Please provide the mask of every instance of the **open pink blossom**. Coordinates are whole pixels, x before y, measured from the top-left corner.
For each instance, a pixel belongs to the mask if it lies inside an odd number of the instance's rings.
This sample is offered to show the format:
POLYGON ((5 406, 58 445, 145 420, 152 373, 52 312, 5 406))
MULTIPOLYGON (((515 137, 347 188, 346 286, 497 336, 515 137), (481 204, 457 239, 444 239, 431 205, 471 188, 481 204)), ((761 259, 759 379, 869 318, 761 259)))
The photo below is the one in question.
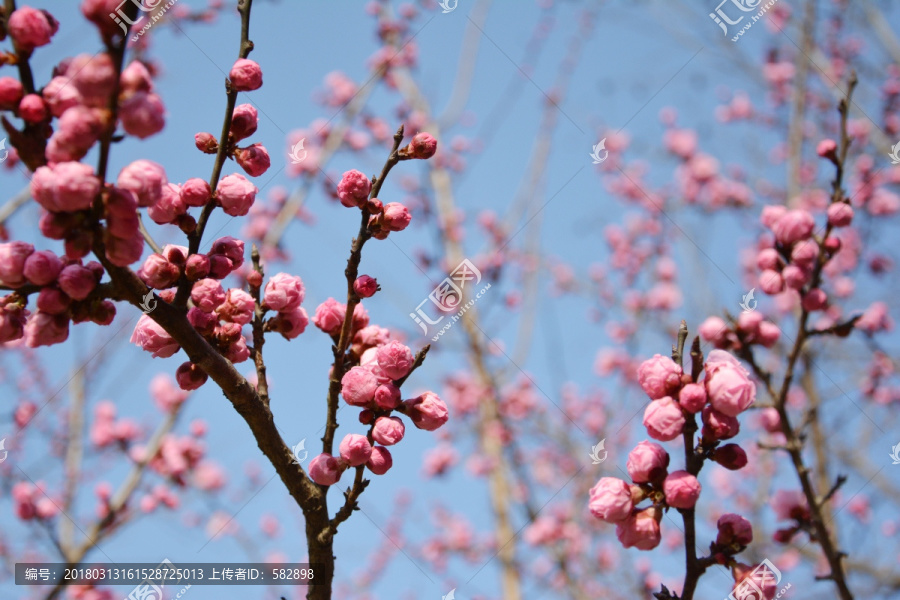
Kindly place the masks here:
POLYGON ((652 401, 645 410, 643 422, 650 436, 658 441, 670 441, 681 435, 685 422, 685 418, 679 405, 669 396, 652 401))
POLYGON ((251 295, 243 290, 236 288, 227 290, 224 301, 216 310, 217 315, 224 320, 243 325, 247 324, 252 320, 254 312, 255 304, 251 295))

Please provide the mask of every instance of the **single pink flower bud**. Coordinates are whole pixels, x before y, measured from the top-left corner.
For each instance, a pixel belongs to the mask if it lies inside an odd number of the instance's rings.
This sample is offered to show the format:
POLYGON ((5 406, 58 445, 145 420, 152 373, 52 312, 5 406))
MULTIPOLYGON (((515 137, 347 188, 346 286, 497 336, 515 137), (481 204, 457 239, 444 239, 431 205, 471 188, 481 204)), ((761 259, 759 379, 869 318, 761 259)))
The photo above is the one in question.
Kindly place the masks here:
POLYGON ((407 153, 411 158, 418 159, 429 159, 436 153, 437 145, 437 140, 427 132, 420 132, 414 136, 407 148, 407 153))
POLYGON ((370 458, 372 451, 372 447, 368 440, 365 436, 357 434, 347 434, 340 443, 339 448, 341 458, 350 466, 354 467, 364 465, 370 458))
POLYGON ((411 216, 406 206, 400 203, 394 202, 385 204, 383 214, 383 222, 384 226, 387 230, 396 232, 404 230, 409 224, 411 220, 411 216))
POLYGON ((384 475, 392 466, 392 457, 388 449, 382 446, 376 446, 373 448, 369 459, 366 463, 366 467, 375 475, 384 475))
POLYGON ((679 405, 670 397, 666 396, 658 400, 652 401, 647 407, 644 414, 643 423, 651 437, 660 441, 670 441, 681 435, 685 422, 685 418, 679 405))
POLYGON ((836 150, 837 152, 837 143, 831 139, 823 139, 817 146, 817 153, 819 157, 837 160, 836 150))
POLYGON ((394 340, 378 348, 376 354, 378 365, 386 376, 393 380, 398 380, 406 376, 410 371, 412 367, 414 359, 413 355, 410 349, 399 341, 394 340))
POLYGON ((435 394, 429 391, 413 399, 407 400, 403 402, 406 413, 417 428, 429 431, 434 431, 446 423, 449 419, 448 409, 445 403, 435 394))
POLYGON ((252 288, 258 288, 262 286, 263 279, 263 275, 259 272, 255 270, 251 270, 246 276, 247 284, 252 288))
POLYGON ((233 262, 228 258, 225 255, 209 255, 210 266, 209 271, 209 277, 216 279, 223 279, 229 275, 235 268, 233 262))
POLYGON ((760 423, 765 430, 770 433, 781 433, 781 427, 780 416, 776 408, 771 407, 763 408, 759 413, 760 423))
POLYGON ((708 357, 705 367, 706 375, 705 383, 710 403, 714 409, 728 416, 735 417, 754 403, 756 395, 756 387, 754 382, 750 380, 748 371, 735 359, 729 354, 722 350, 713 350, 708 357))
POLYGON ((64 293, 55 287, 48 286, 41 289, 37 301, 37 308, 42 312, 49 314, 64 314, 69 308, 71 304, 71 299, 64 293))
POLYGON ((724 467, 730 470, 738 470, 747 465, 748 459, 745 451, 738 444, 726 444, 719 447, 713 452, 712 459, 724 467))
POLYGON ((728 325, 719 317, 714 316, 706 319, 698 328, 698 333, 703 340, 711 342, 718 346, 723 344, 727 341, 727 336, 730 332, 728 325))
POLYGON ((348 372, 343 375, 341 382, 342 386, 341 393, 347 403, 356 406, 365 406, 374 399, 375 392, 378 387, 378 381, 374 374, 367 368, 357 366, 351 368, 348 372))
POLYGON ((812 234, 815 227, 815 222, 813 217, 808 211, 799 209, 788 211, 776 221, 773 227, 773 231, 778 242, 785 246, 789 246, 795 243, 809 238, 812 234))
POLYGON ((854 215, 854 211, 850 204, 841 202, 830 204, 827 210, 828 221, 831 226, 837 228, 849 226, 851 223, 854 215))
POLYGON ((670 507, 685 509, 690 509, 694 507, 698 499, 701 492, 701 485, 694 475, 689 474, 687 471, 680 470, 672 473, 667 476, 663 483, 663 489, 667 503, 670 507))
POLYGON ((300 307, 305 295, 305 289, 300 277, 283 273, 279 273, 270 278, 265 288, 263 303, 264 308, 280 312, 291 312, 300 307))
POLYGON ((160 289, 168 288, 177 281, 180 275, 180 270, 178 266, 170 262, 163 255, 154 253, 147 257, 137 274, 146 285, 151 288, 160 289))
POLYGON ((26 242, 16 241, 0 244, 0 283, 11 288, 18 288, 26 283, 25 267, 27 259, 34 253, 34 247, 26 242))
POLYGON ((383 203, 377 198, 372 198, 367 201, 366 206, 367 209, 370 214, 377 214, 383 212, 383 203))
POLYGON ((220 283, 212 278, 206 278, 197 281, 193 284, 191 292, 191 298, 195 306, 206 312, 213 313, 225 300, 225 292, 220 283))
POLYGON ((130 94, 136 92, 151 92, 153 88, 153 83, 151 75, 146 66, 140 60, 134 60, 121 72, 120 83, 120 93, 125 94, 130 94))
POLYGON ((154 205, 161 199, 164 187, 168 182, 164 168, 157 163, 145 159, 141 159, 131 163, 120 171, 117 181, 118 188, 132 191, 137 198, 139 207, 148 207, 154 205))
POLYGON ((102 300, 98 302, 91 303, 89 317, 91 321, 98 325, 107 326, 111 324, 115 317, 116 313, 116 307, 114 303, 109 300, 102 300))
POLYGON ((809 276, 806 271, 795 265, 792 264, 785 267, 782 272, 782 276, 785 286, 790 289, 798 290, 802 289, 809 280, 809 276))
POLYGON ((53 35, 58 31, 59 24, 51 14, 44 10, 40 10, 27 6, 23 6, 14 10, 7 20, 7 30, 16 47, 26 52, 31 52, 37 47, 49 44, 53 35))
POLYGON ((700 384, 690 383, 684 386, 679 393, 678 401, 681 407, 691 413, 696 413, 701 411, 707 402, 707 395, 704 386, 700 384))
POLYGON ((629 518, 634 507, 631 490, 624 480, 612 477, 603 477, 590 489, 590 498, 588 507, 592 515, 597 518, 609 523, 618 523, 629 518))
POLYGON ((368 196, 371 190, 371 183, 367 176, 361 172, 356 170, 351 170, 344 173, 337 187, 337 191, 338 197, 342 205, 349 208, 356 207, 360 207, 368 200, 368 196))
POLYGON ((791 251, 791 261, 798 266, 808 271, 812 269, 818 259, 819 253, 819 245, 812 241, 809 241, 804 243, 795 245, 791 251))
POLYGON ((258 191, 257 187, 250 182, 240 174, 235 173, 222 178, 219 183, 216 192, 216 196, 225 213, 231 216, 245 216, 254 202, 258 191))
POLYGON ((155 223, 162 224, 175 223, 180 216, 185 214, 187 207, 184 203, 181 197, 181 187, 173 183, 168 183, 162 187, 160 196, 156 203, 148 207, 147 214, 155 223))
POLYGON ((181 185, 181 199, 187 207, 201 207, 208 203, 211 197, 211 190, 209 185, 205 180, 198 178, 190 178, 181 185))
POLYGON ((43 286, 47 285, 55 281, 63 267, 63 263, 55 253, 48 250, 34 252, 29 255, 24 262, 23 274, 32 284, 43 286))
POLYGON ((252 135, 257 131, 258 125, 258 110, 250 104, 241 104, 236 107, 233 113, 230 132, 236 142, 243 140, 252 135))
POLYGON ((224 236, 214 241, 208 254, 211 258, 214 255, 222 255, 228 258, 232 262, 235 269, 239 268, 244 263, 244 254, 245 250, 243 241, 229 236, 224 236))
POLYGON ((766 248, 759 251, 757 258, 757 265, 760 270, 778 270, 783 266, 783 262, 777 250, 773 248, 766 248))
POLYGON ((740 424, 737 418, 726 415, 714 409, 711 405, 707 405, 703 410, 701 414, 703 423, 702 434, 705 439, 720 440, 729 439, 737 435, 740 428, 740 424))
POLYGON ((79 91, 71 83, 71 78, 64 76, 57 76, 52 78, 42 90, 42 96, 47 103, 53 116, 60 117, 69 109, 75 107, 82 106, 84 101, 79 91))
POLYGON ((260 143, 256 143, 246 148, 238 148, 235 152, 235 160, 247 174, 253 177, 258 177, 265 173, 271 165, 270 157, 265 147, 260 143))
POLYGON ((24 331, 24 339, 26 346, 33 348, 57 344, 67 341, 69 332, 69 318, 64 315, 50 315, 39 310, 28 318, 24 331))
POLYGON ((383 409, 392 410, 401 404, 401 393, 399 388, 390 383, 379 385, 374 394, 374 400, 377 406, 383 409))
POLYGON ((393 445, 401 441, 404 436, 405 428, 401 419, 394 417, 379 417, 375 422, 372 434, 374 441, 385 446, 393 445))
POLYGON ((301 307, 298 307, 291 311, 283 311, 278 313, 275 318, 269 320, 269 326, 275 331, 281 334, 284 338, 289 340, 294 339, 304 332, 309 323, 309 319, 305 309, 301 307))
POLYGON ((217 308, 216 312, 221 319, 227 321, 243 325, 249 323, 253 318, 255 307, 255 302, 250 294, 237 288, 227 290, 224 303, 217 308))
POLYGON ((40 123, 50 117, 49 108, 41 96, 37 94, 27 94, 21 101, 18 107, 19 116, 25 121, 32 124, 40 123))
POLYGON ((374 295, 378 288, 377 280, 367 275, 360 275, 354 282, 354 292, 361 298, 368 298, 374 295))
POLYGON ((662 513, 655 507, 649 507, 634 514, 624 521, 617 523, 616 532, 617 537, 625 548, 635 547, 640 550, 652 550, 660 544, 661 536, 659 522, 662 513))
POLYGON ((141 347, 144 351, 151 352, 154 358, 159 357, 166 358, 175 354, 180 348, 177 342, 159 325, 148 316, 144 314, 138 321, 131 337, 130 341, 141 347))
POLYGON ((229 78, 235 91, 252 91, 260 88, 262 84, 262 72, 259 64, 252 60, 244 58, 240 58, 235 62, 229 74, 229 78))
POLYGON ((681 386, 682 368, 675 363, 671 358, 657 354, 650 359, 643 361, 638 370, 638 379, 641 386, 651 399, 657 399, 677 393, 681 386))
POLYGON ((62 269, 58 277, 58 284, 61 290, 74 300, 83 300, 92 292, 97 285, 98 281, 92 270, 77 264, 70 264, 62 269))
POLYGON ((787 207, 780 205, 768 205, 763 207, 760 219, 762 224, 769 229, 773 229, 778 220, 787 213, 787 207))
POLYGON ((137 92, 120 103, 119 115, 123 129, 129 134, 144 139, 162 131, 165 125, 165 107, 160 97, 156 94, 143 92, 137 92))
POLYGON ((0 78, 0 109, 7 110, 12 110, 16 109, 24 96, 24 88, 20 82, 16 78, 5 76, 0 78))
POLYGON ((70 212, 84 210, 90 207, 100 190, 100 181, 94 174, 93 168, 88 165, 76 162, 64 162, 50 166, 43 166, 38 168, 32 177, 31 186, 32 195, 38 203, 49 211, 56 212, 70 212))
POLYGON ((212 336, 215 332, 218 322, 217 314, 206 312, 197 307, 191 307, 188 311, 187 318, 191 325, 203 336, 212 336))
POLYGON ((827 306, 827 294, 822 290, 818 288, 813 288, 801 298, 801 305, 804 311, 810 312, 822 310, 827 306))
POLYGON ((716 540, 716 544, 720 546, 730 546, 734 544, 741 546, 748 546, 753 540, 752 527, 748 520, 736 514, 730 513, 726 513, 719 518, 717 522, 718 533, 716 540))
POLYGON ((782 275, 776 271, 772 270, 765 270, 760 273, 759 280, 759 286, 767 294, 773 295, 781 293, 784 289, 784 281, 782 275))
POLYGON ((24 336, 24 329, 29 315, 29 311, 19 304, 6 300, 10 297, 0 298, 0 343, 5 343, 20 339, 24 336))
POLYGON ((335 484, 339 480, 344 469, 339 460, 331 455, 326 453, 322 453, 311 460, 309 467, 309 474, 311 479, 319 485, 329 486, 335 484))
POLYGON ((187 391, 195 390, 201 387, 208 379, 208 375, 198 366, 192 362, 188 361, 178 367, 175 378, 180 388, 187 391))
POLYGON ((216 154, 218 150, 218 143, 216 138, 213 134, 206 132, 200 132, 194 135, 195 145, 201 152, 208 154, 216 154))
POLYGON ((322 331, 330 335, 336 335, 340 332, 346 313, 346 308, 343 304, 338 302, 333 298, 329 298, 318 306, 312 319, 314 324, 322 331))
POLYGON ((646 440, 641 442, 629 453, 626 466, 629 475, 634 483, 648 483, 660 481, 666 476, 670 458, 668 454, 663 447, 655 443, 646 440))

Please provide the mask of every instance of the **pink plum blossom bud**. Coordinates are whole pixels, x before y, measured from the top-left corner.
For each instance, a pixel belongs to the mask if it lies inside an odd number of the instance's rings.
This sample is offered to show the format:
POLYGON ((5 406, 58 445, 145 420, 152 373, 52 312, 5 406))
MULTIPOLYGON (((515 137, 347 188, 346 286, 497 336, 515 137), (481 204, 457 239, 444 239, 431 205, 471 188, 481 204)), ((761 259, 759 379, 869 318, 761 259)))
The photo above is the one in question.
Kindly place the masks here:
POLYGON ((716 544, 720 546, 730 546, 735 544, 739 546, 748 546, 753 540, 752 527, 749 521, 739 515, 731 513, 727 513, 718 518, 717 525, 718 532, 716 540, 716 544))
POLYGON ((84 157, 93 144, 97 141, 103 130, 103 124, 98 110, 78 105, 66 109, 59 118, 56 130, 48 143, 46 155, 50 162, 56 162, 77 161, 84 157))
POLYGON ((398 380, 406 376, 410 371, 412 367, 414 359, 411 350, 399 341, 394 340, 378 348, 376 353, 378 365, 386 376, 393 380, 398 380))
POLYGON ((208 253, 210 257, 213 255, 222 255, 228 258, 233 264, 235 269, 240 267, 244 261, 244 242, 230 236, 223 236, 213 242, 210 252, 208 253))
POLYGON ((679 393, 678 400, 681 407, 691 413, 696 413, 701 411, 707 402, 707 395, 704 386, 699 384, 691 383, 685 385, 679 393))
POLYGON ((801 306, 805 311, 810 312, 821 310, 827 306, 827 294, 822 290, 818 288, 814 288, 802 297, 801 306))
POLYGON ((819 246, 813 241, 807 241, 807 242, 795 245, 791 251, 791 261, 803 269, 810 270, 815 264, 819 255, 819 246))
POLYGON ((37 303, 38 310, 45 313, 57 315, 65 313, 69 308, 71 304, 71 300, 65 293, 54 287, 47 286, 42 288, 38 296, 37 303))
POLYGON ((312 319, 314 324, 322 331, 330 335, 336 335, 340 332, 346 313, 346 308, 343 304, 338 302, 333 298, 329 298, 318 306, 312 319))
POLYGON ((41 96, 37 94, 27 94, 21 101, 18 108, 19 116, 28 123, 35 124, 40 123, 50 117, 49 108, 41 96))
POLYGON ((187 317, 189 322, 201 335, 210 336, 214 334, 218 323, 218 317, 215 313, 206 312, 197 307, 192 307, 188 310, 187 317))
POLYGON ((434 431, 446 423, 449 419, 448 409, 445 403, 434 393, 429 391, 413 399, 407 400, 403 402, 406 413, 417 428, 429 431, 434 431))
POLYGON ((289 340, 294 339, 304 332, 309 323, 309 319, 306 310, 300 306, 295 309, 287 312, 283 311, 278 313, 276 317, 270 320, 268 326, 282 335, 284 338, 289 340))
POLYGON ((58 30, 59 24, 49 12, 27 6, 23 6, 13 11, 7 22, 7 31, 12 38, 17 48, 25 52, 31 52, 36 48, 50 43, 51 38, 58 30))
POLYGON ((671 441, 681 434, 685 423, 685 419, 680 406, 669 396, 651 402, 647 407, 644 414, 643 423, 647 429, 650 436, 658 441, 671 441))
POLYGON ((354 292, 361 298, 368 298, 374 295, 378 288, 377 280, 367 275, 360 275, 354 282, 354 292))
POLYGON ((71 108, 81 106, 84 100, 79 92, 72 83, 69 77, 61 76, 57 76, 52 78, 42 90, 42 96, 47 103, 52 114, 57 117, 60 117, 71 108))
POLYGON ((698 331, 701 338, 714 344, 719 345, 725 341, 726 337, 729 332, 729 328, 725 321, 719 317, 714 316, 708 318, 698 327, 698 331))
POLYGON ((62 162, 49 167, 45 166, 40 167, 35 171, 31 184, 31 192, 36 201, 49 211, 58 212, 69 212, 83 210, 89 208, 100 191, 100 181, 94 174, 93 168, 85 164, 74 162, 62 162))
POLYGON ((327 453, 322 453, 311 460, 309 467, 309 474, 311 479, 319 485, 329 486, 335 484, 339 480, 343 470, 343 467, 338 459, 327 453))
POLYGON ((69 333, 69 318, 64 315, 50 315, 39 310, 28 318, 24 331, 24 338, 26 346, 33 348, 58 344, 66 341, 69 333))
POLYGON ((850 204, 842 202, 838 202, 830 204, 827 210, 828 221, 831 226, 837 228, 849 226, 851 223, 854 215, 854 211, 850 204))
POLYGON ((140 60, 133 60, 122 72, 120 78, 120 92, 124 94, 128 94, 140 91, 143 92, 150 92, 153 88, 153 83, 151 75, 146 66, 140 60))
POLYGON ((262 286, 263 280, 263 275, 259 272, 255 270, 251 270, 246 276, 247 284, 252 288, 258 288, 262 286))
POLYGON ((704 425, 702 431, 703 437, 707 439, 720 440, 729 439, 737 435, 740 428, 740 424, 737 418, 726 415, 716 410, 711 405, 707 405, 702 412, 702 420, 704 425))
POLYGON ((194 254, 187 258, 185 265, 185 275, 189 281, 195 281, 207 277, 210 271, 210 259, 206 255, 194 254))
POLYGON ((154 93, 138 92, 121 102, 119 113, 123 129, 129 134, 144 139, 162 131, 165 125, 165 107, 160 97, 154 93))
POLYGON ((258 177, 265 173, 271 165, 270 157, 265 147, 260 143, 256 143, 246 148, 238 148, 235 152, 235 160, 247 174, 253 177, 258 177))
POLYGON ((366 203, 366 208, 370 214, 374 215, 383 212, 383 204, 380 200, 376 198, 371 198, 366 203))
POLYGON ((250 294, 238 288, 232 288, 227 291, 225 297, 225 301, 217 308, 216 312, 221 319, 242 325, 249 323, 253 317, 255 306, 254 300, 250 294))
POLYGON ((191 298, 195 306, 206 312, 211 313, 225 301, 226 294, 220 283, 214 279, 206 278, 198 281, 194 283, 191 292, 191 298))
POLYGON ((18 288, 26 283, 26 276, 24 272, 27 259, 34 253, 34 247, 29 243, 18 241, 0 244, 0 283, 11 288, 18 288))
POLYGON ((164 168, 157 163, 145 159, 141 159, 131 163, 120 172, 116 183, 119 188, 132 191, 138 199, 138 207, 150 207, 161 199, 163 188, 168 182, 164 168))
POLYGON ((759 251, 757 258, 757 265, 760 270, 777 270, 781 268, 783 262, 777 250, 773 248, 766 248, 759 251))
POLYGON ((195 390, 201 387, 208 380, 208 375, 197 365, 188 361, 178 367, 175 378, 179 386, 182 390, 189 391, 195 390))
POLYGON ((147 315, 143 315, 138 321, 131 337, 130 341, 139 346, 144 350, 151 353, 154 358, 158 357, 165 358, 169 357, 175 354, 180 348, 177 342, 158 324, 147 315))
POLYGON ((374 394, 374 400, 377 406, 383 409, 392 410, 401 404, 401 392, 399 388, 389 382, 378 386, 374 394))
POLYGON ((678 391, 681 386, 682 368, 675 363, 671 358, 656 354, 653 358, 643 361, 638 370, 638 378, 641 386, 651 399, 657 399, 674 394, 678 391))
POLYGON ((236 142, 247 138, 256 132, 258 127, 258 110, 250 104, 243 104, 236 107, 233 114, 230 132, 236 142))
POLYGON ((185 214, 187 207, 181 197, 181 187, 172 183, 168 183, 162 187, 159 200, 154 204, 149 206, 147 214, 155 223, 162 224, 174 223, 181 216, 185 214))
POLYGON ((209 185, 205 180, 198 178, 190 178, 181 185, 181 199, 187 207, 200 207, 206 205, 209 201, 211 197, 211 189, 209 185))
POLYGON ((237 364, 246 361, 250 355, 250 351, 246 343, 246 339, 241 336, 234 342, 225 349, 224 356, 233 363, 237 364))
POLYGON ((382 446, 377 446, 372 449, 370 457, 365 466, 373 473, 377 475, 384 475, 392 466, 392 457, 388 449, 382 446))
POLYGON ((235 62, 229 74, 229 78, 234 89, 240 92, 252 91, 260 88, 262 84, 262 72, 259 64, 252 60, 244 58, 240 58, 235 62))
POLYGON ((789 246, 795 243, 809 238, 812 234, 815 227, 815 222, 813 216, 806 210, 797 209, 788 211, 774 223, 773 231, 778 242, 785 246, 789 246))
POLYGON ((634 507, 631 490, 627 483, 620 479, 612 477, 602 477, 590 490, 589 510, 594 517, 609 523, 617 523, 629 518, 634 507))
POLYGON ((166 260, 162 255, 154 253, 147 257, 137 274, 148 287, 159 289, 167 288, 177 281, 180 275, 180 270, 178 266, 166 260))
POLYGON ((418 159, 429 159, 436 153, 437 145, 437 140, 427 132, 420 132, 414 136, 407 148, 407 153, 411 158, 418 159))
POLYGON ((760 422, 763 428, 770 433, 781 433, 781 425, 780 416, 777 410, 773 407, 768 407, 763 409, 759 412, 760 422))
POLYGON ((760 325, 757 334, 757 338, 760 344, 767 348, 771 348, 779 340, 781 331, 776 324, 764 320, 760 325))
POLYGON ((20 339, 24 336, 24 330, 29 312, 20 304, 9 301, 9 296, 0 299, 0 343, 5 343, 20 339))
POLYGON ((652 550, 660 544, 661 536, 659 522, 662 513, 655 507, 649 507, 636 513, 625 520, 616 524, 616 536, 625 548, 635 547, 640 550, 652 550))
POLYGON ((225 213, 231 216, 242 216, 246 215, 253 204, 258 191, 257 187, 250 182, 240 174, 235 173, 222 178, 218 185, 216 193, 219 202, 222 206, 225 213))
POLYGON ((366 436, 355 434, 347 434, 340 443, 339 448, 341 458, 350 466, 354 467, 363 465, 369 460, 372 451, 372 447, 366 436))
POLYGON ((374 374, 367 368, 357 366, 351 368, 348 372, 343 375, 341 382, 342 386, 341 393, 347 403, 356 406, 365 406, 374 399, 375 392, 378 387, 378 381, 374 374))
MULTIPOLYGON (((35 252, 29 255, 24 262, 23 274, 32 284, 43 286, 47 285, 56 280, 63 267, 63 263, 54 252, 46 250, 35 252)), ((0 273, 3 273, 3 266, 0 264, 0 273)), ((0 256, 2 256, 2 251, 0 251, 0 256)), ((4 279, 1 274, 0 279, 4 279)))
POLYGON ((759 280, 759 287, 766 293, 772 295, 781 293, 784 289, 784 281, 782 275, 776 271, 772 270, 765 270, 760 273, 759 280))
POLYGON ((404 230, 409 224, 411 220, 411 216, 406 206, 400 203, 394 202, 384 205, 383 220, 384 227, 389 231, 393 231, 398 232, 404 230))
POLYGON ((300 306, 305 296, 305 291, 304 286, 300 277, 287 274, 288 273, 279 273, 270 278, 265 288, 265 293, 263 304, 265 308, 279 312, 291 312, 300 306))
POLYGON ((816 151, 819 157, 835 160, 837 159, 836 150, 837 152, 837 143, 831 139, 823 139, 817 146, 816 151))
POLYGON ((218 151, 218 143, 216 137, 212 134, 208 132, 200 132, 194 135, 195 145, 201 152, 208 154, 216 154, 218 151))
POLYGON ((802 289, 809 280, 809 277, 806 271, 795 265, 792 264, 785 267, 782 272, 782 276, 785 286, 791 289, 798 290, 802 289))
POLYGON ((663 447, 655 443, 646 440, 641 442, 629 453, 626 466, 629 475, 634 483, 648 483, 658 481, 665 477, 670 457, 663 447))
POLYGON ((338 197, 342 205, 346 207, 360 207, 367 201, 371 188, 371 182, 364 174, 356 170, 351 170, 344 173, 340 182, 337 188, 338 197))
POLYGON ((712 459, 727 469, 732 470, 739 470, 748 464, 748 459, 745 451, 738 444, 726 444, 719 447, 713 452, 712 459))
POLYGON ((97 285, 98 281, 92 270, 77 264, 70 264, 62 269, 58 277, 58 282, 60 289, 73 299, 78 300, 83 300, 92 292, 97 285))
POLYGON ((760 219, 762 224, 769 229, 773 229, 777 221, 787 212, 787 208, 781 205, 768 205, 763 207, 760 219))
POLYGON ((694 507, 700 495, 701 489, 701 485, 694 475, 689 474, 687 471, 680 470, 672 473, 667 476, 663 483, 663 489, 667 503, 670 507, 685 509, 690 509, 694 507))
POLYGON ((12 110, 19 106, 20 102, 24 96, 24 88, 18 79, 8 76, 0 77, 0 109, 8 110, 12 110))
POLYGON ((714 409, 728 416, 735 417, 754 403, 756 395, 756 387, 754 382, 750 380, 749 373, 733 356, 722 350, 713 350, 710 354, 705 365, 706 375, 705 382, 710 403, 714 409))
POLYGON ((234 269, 234 263, 228 258, 226 256, 213 254, 209 256, 209 277, 216 279, 223 279, 229 275, 234 269))
POLYGON ((374 441, 385 446, 393 445, 401 441, 404 436, 405 428, 401 419, 394 417, 378 417, 375 422, 372 432, 374 441))

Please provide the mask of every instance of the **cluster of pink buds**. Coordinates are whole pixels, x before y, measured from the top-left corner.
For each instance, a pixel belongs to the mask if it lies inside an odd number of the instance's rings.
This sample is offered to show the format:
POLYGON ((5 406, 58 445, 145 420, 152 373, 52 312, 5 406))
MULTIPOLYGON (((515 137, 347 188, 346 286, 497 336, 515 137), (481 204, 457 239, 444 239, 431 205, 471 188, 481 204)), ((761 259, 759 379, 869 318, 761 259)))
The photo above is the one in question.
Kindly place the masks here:
MULTIPOLYGON (((673 359, 657 355, 642 363, 638 370, 638 381, 651 400, 645 411, 643 423, 650 437, 659 441, 671 441, 683 435, 687 421, 693 422, 695 414, 701 413, 703 425, 697 452, 704 460, 709 459, 731 470, 742 469, 747 463, 747 455, 738 444, 719 445, 721 441, 734 437, 739 431, 738 415, 755 402, 756 387, 749 374, 733 356, 721 350, 713 350, 704 365, 704 379, 695 382, 673 359)), ((661 540, 660 523, 664 509, 693 509, 701 493, 701 486, 694 473, 684 470, 668 471, 670 456, 662 446, 650 441, 641 441, 629 454, 626 467, 632 483, 613 477, 602 477, 590 492, 589 510, 596 518, 617 525, 617 537, 624 546, 647 550, 655 548, 661 540), (638 506, 646 499, 651 504, 644 508, 638 506)))
MULTIPOLYGON (((405 434, 404 422, 394 412, 405 414, 417 428, 433 432, 448 421, 448 408, 434 392, 426 392, 412 399, 402 401, 400 386, 414 367, 414 357, 410 349, 399 341, 389 339, 390 333, 384 328, 366 325, 355 331, 351 355, 359 358, 359 363, 344 374, 341 380, 341 393, 347 404, 361 408, 359 422, 370 427, 367 435, 347 434, 340 444, 338 458, 324 452, 310 462, 310 477, 321 485, 334 485, 346 468, 364 465, 376 475, 384 474, 392 465, 392 456, 387 448, 401 441, 405 434)), ((331 307, 336 303, 326 301, 331 307)))

